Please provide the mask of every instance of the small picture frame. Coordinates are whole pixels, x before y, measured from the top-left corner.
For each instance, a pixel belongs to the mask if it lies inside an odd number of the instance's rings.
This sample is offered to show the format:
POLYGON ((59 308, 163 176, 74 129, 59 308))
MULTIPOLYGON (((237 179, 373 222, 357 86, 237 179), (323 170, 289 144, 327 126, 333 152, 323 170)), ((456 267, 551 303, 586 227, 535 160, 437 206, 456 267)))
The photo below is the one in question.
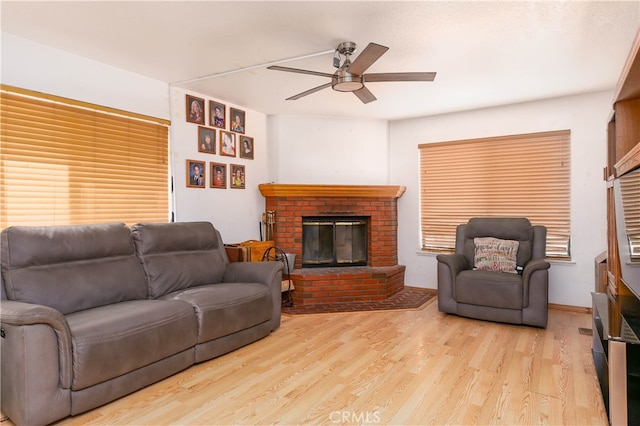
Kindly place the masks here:
POLYGON ((206 180, 206 170, 205 166, 206 162, 202 161, 192 160, 187 160, 186 175, 187 187, 201 188, 205 188, 206 180))
POLYGON ((226 189, 227 185, 226 182, 227 170, 226 172, 227 164, 211 162, 210 165, 210 188, 226 189))
POLYGON ((246 127, 245 115, 245 111, 240 110, 235 108, 230 108, 230 122, 231 120, 230 130, 234 132, 244 134, 246 127))
POLYGON ((216 154, 216 147, 215 130, 209 128, 198 126, 198 151, 200 152, 212 154, 216 154))
POLYGON ((215 101, 210 101, 209 104, 210 118, 209 116, 210 122, 210 126, 219 128, 224 129, 226 128, 226 105, 215 101))
POLYGON ((245 166, 243 165, 231 164, 230 187, 234 189, 245 189, 246 178, 245 171, 245 166))
POLYGON ((220 155, 234 157, 236 157, 236 134, 226 131, 220 130, 220 155))
POLYGON ((254 140, 252 137, 244 136, 240 136, 239 150, 239 154, 240 158, 250 159, 254 160, 254 140))
POLYGON ((204 99, 193 96, 186 94, 186 121, 189 122, 204 125, 205 123, 205 103, 204 99))

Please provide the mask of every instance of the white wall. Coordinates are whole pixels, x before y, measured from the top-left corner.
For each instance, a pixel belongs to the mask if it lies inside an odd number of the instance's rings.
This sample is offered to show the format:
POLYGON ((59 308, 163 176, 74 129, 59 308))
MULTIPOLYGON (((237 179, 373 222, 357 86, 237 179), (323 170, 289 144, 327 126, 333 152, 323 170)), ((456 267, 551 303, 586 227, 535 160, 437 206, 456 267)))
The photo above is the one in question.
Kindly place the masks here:
POLYGON ((331 117, 285 116, 270 116, 269 121, 269 145, 272 174, 271 181, 278 183, 323 184, 389 184, 388 165, 388 123, 383 120, 352 119, 331 117))
POLYGON ((408 285, 436 288, 436 256, 420 254, 419 181, 419 161, 418 144, 425 143, 566 129, 571 129, 571 240, 572 262, 553 262, 550 271, 550 303, 578 306, 591 306, 590 292, 594 290, 594 257, 606 249, 606 186, 601 172, 606 162, 606 126, 611 106, 612 92, 601 92, 592 94, 560 98, 495 108, 394 122, 390 124, 391 167, 390 171, 391 181, 407 187, 406 193, 399 201, 399 261, 407 266, 405 280, 408 285))
POLYGON ((63 51, 29 41, 6 33, 1 33, 1 71, 0 78, 2 83, 22 88, 133 112, 163 119, 170 119, 167 83, 152 79, 63 51))

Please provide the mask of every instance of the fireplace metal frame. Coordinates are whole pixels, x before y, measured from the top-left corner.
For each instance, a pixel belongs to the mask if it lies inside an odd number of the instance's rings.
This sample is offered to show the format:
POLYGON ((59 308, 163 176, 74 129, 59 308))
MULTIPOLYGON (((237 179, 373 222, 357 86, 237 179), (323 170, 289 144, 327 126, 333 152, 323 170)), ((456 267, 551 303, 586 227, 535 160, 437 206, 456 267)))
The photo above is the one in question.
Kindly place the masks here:
POLYGON ((341 216, 319 217, 316 216, 312 217, 303 217, 302 224, 303 241, 302 254, 302 268, 319 267, 368 266, 369 235, 369 217, 341 216), (320 254, 314 260, 313 256, 308 256, 307 238, 309 237, 310 227, 315 227, 319 234, 322 227, 331 226, 330 237, 325 233, 325 239, 329 238, 331 241, 330 251, 325 247, 323 258, 320 254), (339 232, 353 226, 358 226, 360 238, 358 242, 360 243, 355 253, 353 244, 346 248, 351 250, 349 257, 339 253, 345 247, 337 240, 341 237, 349 237, 353 238, 353 231, 350 235, 339 232), (305 254, 305 245, 307 249, 305 254))

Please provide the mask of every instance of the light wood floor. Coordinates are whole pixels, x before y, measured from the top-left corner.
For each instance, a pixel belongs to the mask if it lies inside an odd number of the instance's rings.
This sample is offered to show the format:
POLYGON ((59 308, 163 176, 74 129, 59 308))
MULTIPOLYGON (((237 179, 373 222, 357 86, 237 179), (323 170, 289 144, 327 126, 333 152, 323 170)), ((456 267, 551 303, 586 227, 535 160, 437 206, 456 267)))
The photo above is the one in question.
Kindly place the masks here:
POLYGON ((267 338, 224 356, 196 366, 143 390, 87 413, 61 421, 59 425, 156 425, 305 424, 456 425, 487 424, 510 425, 607 425, 607 419, 590 351, 592 337, 578 333, 580 328, 591 328, 590 314, 551 309, 547 330, 479 321, 441 314, 437 310, 437 300, 418 310, 290 316, 284 316, 281 327, 267 338))

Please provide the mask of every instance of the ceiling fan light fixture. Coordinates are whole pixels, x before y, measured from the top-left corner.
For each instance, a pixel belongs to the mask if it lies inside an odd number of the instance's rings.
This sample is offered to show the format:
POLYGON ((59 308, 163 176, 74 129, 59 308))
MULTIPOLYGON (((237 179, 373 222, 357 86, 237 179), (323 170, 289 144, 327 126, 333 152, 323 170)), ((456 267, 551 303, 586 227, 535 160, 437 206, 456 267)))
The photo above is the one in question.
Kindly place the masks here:
POLYGON ((337 91, 344 92, 351 92, 359 90, 364 86, 362 76, 353 75, 347 72, 340 72, 332 78, 332 88, 337 91))

